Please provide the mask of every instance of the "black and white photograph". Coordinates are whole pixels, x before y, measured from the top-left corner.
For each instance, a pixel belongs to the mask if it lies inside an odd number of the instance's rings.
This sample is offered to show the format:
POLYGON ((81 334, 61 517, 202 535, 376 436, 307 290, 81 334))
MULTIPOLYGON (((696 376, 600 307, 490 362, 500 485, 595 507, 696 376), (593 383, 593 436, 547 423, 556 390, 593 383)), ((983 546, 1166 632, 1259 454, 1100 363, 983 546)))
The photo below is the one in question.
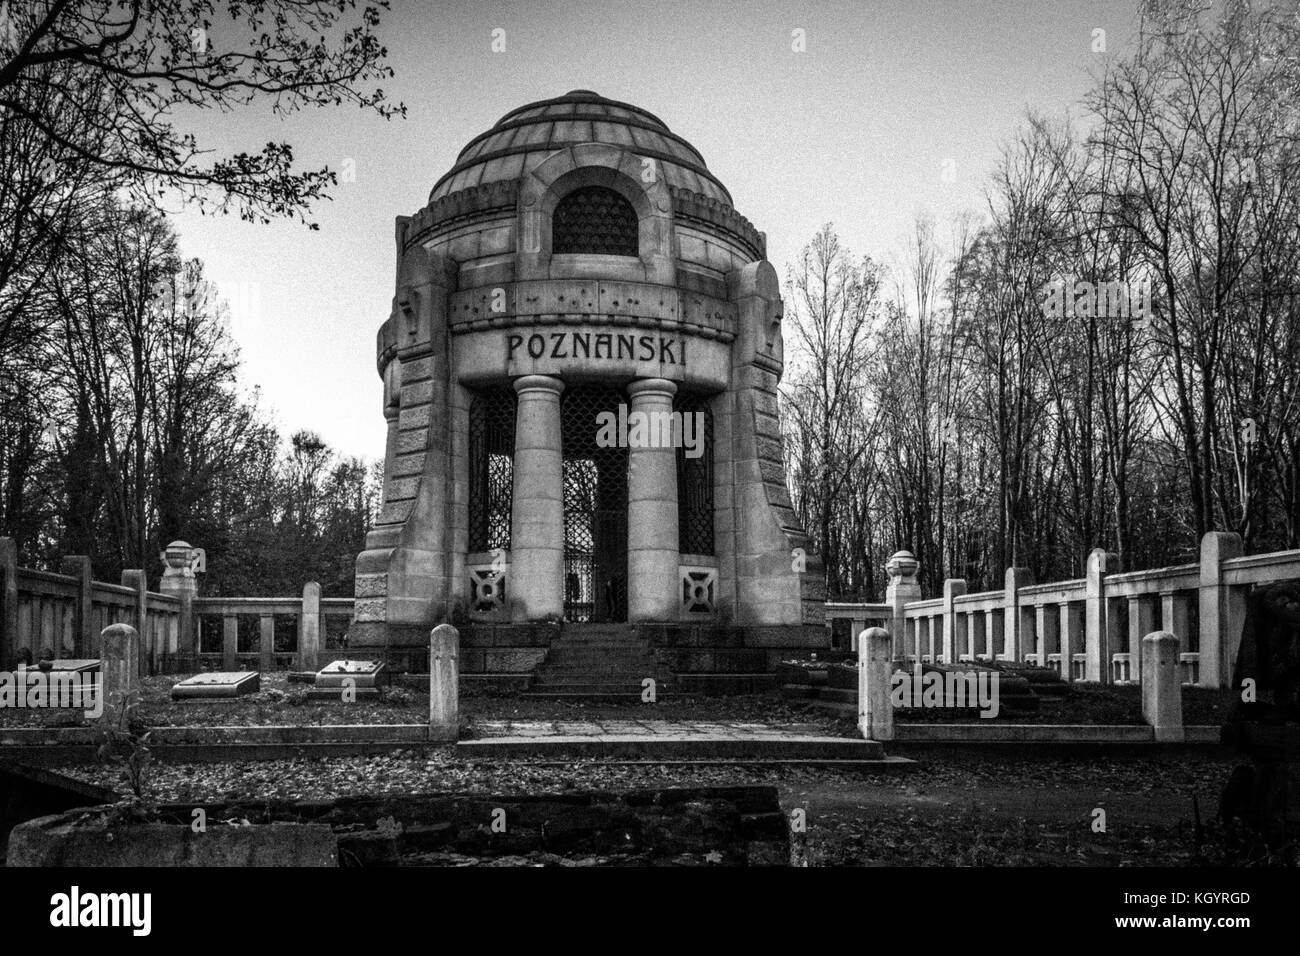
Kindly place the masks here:
POLYGON ((1220 947, 1290 926, 1300 855, 1300 0, 0 0, 0 901, 15 931, 193 945, 215 899, 247 915, 212 938, 339 946, 348 932, 376 944, 399 912, 454 927, 463 901, 530 899, 535 916, 482 921, 588 927, 574 900, 680 900, 660 928, 675 934, 696 919, 793 928, 864 914, 883 923, 956 909, 1004 927, 988 940, 1204 936, 1220 947))

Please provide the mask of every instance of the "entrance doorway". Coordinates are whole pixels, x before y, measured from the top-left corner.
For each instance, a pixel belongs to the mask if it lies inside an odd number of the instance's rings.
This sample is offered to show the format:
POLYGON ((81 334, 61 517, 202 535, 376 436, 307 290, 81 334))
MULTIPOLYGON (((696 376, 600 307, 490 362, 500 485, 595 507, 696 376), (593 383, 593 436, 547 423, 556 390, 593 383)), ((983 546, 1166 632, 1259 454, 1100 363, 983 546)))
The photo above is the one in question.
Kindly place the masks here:
POLYGON ((625 622, 627 618, 627 486, 628 450, 624 447, 601 448, 595 443, 598 432, 597 416, 603 411, 616 412, 624 399, 620 391, 611 387, 572 385, 563 392, 561 420, 563 460, 564 544, 564 617, 571 622, 625 622))

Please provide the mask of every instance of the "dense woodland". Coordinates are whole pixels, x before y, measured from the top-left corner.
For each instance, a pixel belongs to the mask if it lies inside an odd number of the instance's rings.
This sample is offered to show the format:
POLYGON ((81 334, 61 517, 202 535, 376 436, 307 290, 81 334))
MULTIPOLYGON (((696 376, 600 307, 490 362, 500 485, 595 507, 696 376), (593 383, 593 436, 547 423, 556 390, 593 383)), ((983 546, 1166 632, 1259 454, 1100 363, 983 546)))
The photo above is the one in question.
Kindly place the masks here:
POLYGON ((293 594, 314 578, 328 595, 351 595, 353 562, 376 507, 376 473, 362 461, 339 458, 314 434, 279 435, 255 394, 238 380, 239 357, 218 291, 204 277, 203 263, 178 256, 176 234, 162 211, 180 204, 257 223, 294 216, 311 229, 310 210, 338 178, 330 169, 300 169, 288 143, 268 143, 261 152, 224 155, 207 146, 178 117, 231 114, 259 104, 281 114, 346 105, 389 117, 403 113, 375 84, 393 75, 375 35, 385 0, 38 0, 0 4, 0 534, 16 539, 22 565, 57 569, 60 555, 89 554, 97 579, 115 580, 123 568, 143 568, 157 581, 160 547, 180 536, 207 550, 209 568, 202 586, 207 594, 293 594), (243 36, 247 46, 213 45, 209 36, 243 36))
POLYGON ((1294 4, 1230 4, 1222 19, 1187 11, 1193 4, 1148 3, 1136 52, 1109 63, 1072 120, 1029 116, 990 178, 985 212, 942 227, 922 218, 900 264, 853 256, 828 225, 788 272, 785 337, 790 361, 783 402, 793 496, 827 567, 830 594, 865 598, 881 594, 883 561, 900 547, 917 554, 926 595, 937 594, 945 577, 965 577, 971 590, 1000 588, 1006 566, 1029 567, 1040 582, 1082 576, 1087 552, 1098 546, 1117 553, 1127 570, 1194 561, 1200 536, 1211 529, 1239 532, 1249 553, 1300 547, 1300 25, 1294 4), (1106 284, 1151 293, 1150 310, 1094 301, 1078 283, 1106 284), (1073 316, 1049 308, 1062 282, 1077 293, 1073 316))

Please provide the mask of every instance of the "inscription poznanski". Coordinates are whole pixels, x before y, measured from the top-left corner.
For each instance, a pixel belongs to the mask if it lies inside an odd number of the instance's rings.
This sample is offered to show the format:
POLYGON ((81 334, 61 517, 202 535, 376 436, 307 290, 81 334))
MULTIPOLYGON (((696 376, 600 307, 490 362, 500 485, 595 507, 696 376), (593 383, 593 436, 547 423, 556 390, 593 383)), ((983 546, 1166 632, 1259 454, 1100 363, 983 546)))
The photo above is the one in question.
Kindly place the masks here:
POLYGON ((684 338, 645 334, 597 333, 564 331, 551 333, 509 334, 507 342, 507 359, 511 361, 526 354, 529 358, 623 360, 645 362, 657 361, 661 364, 686 365, 686 342, 684 338))

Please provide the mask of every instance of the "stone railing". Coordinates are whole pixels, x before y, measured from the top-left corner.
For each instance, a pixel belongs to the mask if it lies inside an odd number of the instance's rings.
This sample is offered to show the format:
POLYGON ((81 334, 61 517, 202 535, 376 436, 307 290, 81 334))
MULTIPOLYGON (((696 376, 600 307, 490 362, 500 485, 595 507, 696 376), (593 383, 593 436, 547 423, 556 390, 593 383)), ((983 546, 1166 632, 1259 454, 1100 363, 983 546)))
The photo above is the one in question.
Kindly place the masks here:
POLYGON ((965 580, 945 580, 943 596, 922 601, 916 579, 917 561, 909 552, 898 552, 885 567, 891 577, 884 603, 828 603, 827 619, 851 619, 855 651, 858 636, 871 625, 890 631, 895 663, 997 660, 1031 663, 1058 669, 1065 679, 1106 683, 1141 682, 1143 636, 1159 631, 1171 633, 1180 640, 1179 667, 1182 683, 1224 688, 1230 681, 1244 622, 1246 593, 1253 584, 1300 579, 1300 550, 1242 556, 1239 536, 1215 531, 1201 540, 1200 563, 1119 574, 1116 556, 1098 548, 1090 554, 1084 579, 1033 585, 1026 569, 1007 569, 1004 590, 967 595, 965 580))
MULTIPOLYGON (((1157 743, 1182 743, 1186 738, 1182 714, 1182 683, 1179 671, 1179 639, 1168 631, 1156 631, 1142 636, 1139 642, 1142 721, 1150 728, 1148 739, 1157 743)), ((885 628, 873 627, 859 633, 857 647, 858 685, 857 715, 859 732, 867 739, 886 741, 895 740, 895 712, 892 687, 897 662, 894 656, 894 639, 885 628)))
POLYGON ((93 581, 88 557, 78 556, 64 558, 60 574, 17 567, 15 547, 11 539, 0 538, 0 666, 8 666, 22 657, 35 664, 45 654, 57 659, 89 659, 101 656, 100 634, 112 624, 130 624, 140 636, 139 666, 144 674, 171 670, 181 650, 182 602, 173 595, 149 591, 144 572, 136 570, 123 571, 121 585, 93 581))
POLYGON ((301 597, 289 598, 195 598, 193 604, 198 640, 196 644, 197 669, 256 670, 267 672, 279 669, 315 670, 319 665, 320 652, 326 648, 322 637, 327 631, 326 618, 352 619, 355 601, 350 598, 321 598, 319 585, 311 581, 305 586, 301 597), (240 620, 257 620, 256 650, 240 651, 240 620), (276 649, 277 619, 291 618, 295 641, 292 648, 276 649), (203 650, 214 643, 211 632, 220 621, 220 651, 203 650))
POLYGON ((148 589, 144 571, 124 570, 121 585, 93 581, 89 558, 74 556, 63 559, 60 574, 18 567, 13 540, 0 537, 0 669, 24 659, 35 664, 46 654, 55 659, 93 659, 102 657, 101 632, 115 624, 127 624, 137 633, 139 665, 143 674, 172 673, 218 668, 225 670, 316 669, 330 620, 353 618, 353 598, 321 598, 319 584, 307 583, 301 596, 286 598, 197 598, 194 571, 198 551, 184 542, 175 542, 163 553, 164 571, 157 593, 148 589), (276 649, 277 619, 284 634, 284 618, 291 618, 292 645, 276 649), (239 650, 242 642, 252 650, 239 650))

